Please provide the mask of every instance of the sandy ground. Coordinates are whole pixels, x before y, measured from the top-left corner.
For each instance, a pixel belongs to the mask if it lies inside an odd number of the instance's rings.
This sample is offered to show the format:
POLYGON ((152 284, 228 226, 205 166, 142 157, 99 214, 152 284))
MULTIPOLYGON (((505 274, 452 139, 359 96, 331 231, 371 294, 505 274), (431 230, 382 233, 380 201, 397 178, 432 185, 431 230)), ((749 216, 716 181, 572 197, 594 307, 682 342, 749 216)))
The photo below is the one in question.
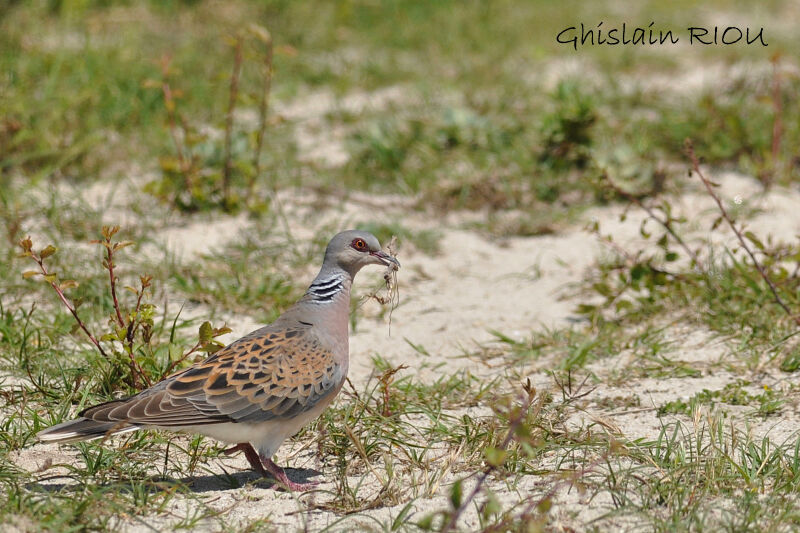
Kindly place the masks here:
MULTIPOLYGON (((633 209, 622 222, 622 207, 595 208, 584 214, 582 221, 551 236, 495 239, 464 229, 458 213, 433 222, 428 214, 408 211, 399 198, 353 196, 342 202, 333 202, 323 212, 294 192, 281 196, 294 236, 305 240, 326 226, 341 229, 377 219, 375 205, 382 206, 381 215, 415 229, 436 229, 442 233, 442 253, 432 256, 414 250, 413 243, 403 243, 399 257, 400 305, 391 313, 391 325, 375 301, 366 301, 351 340, 351 381, 360 390, 373 372, 372 356, 379 355, 394 365, 407 365, 402 372, 428 381, 462 368, 486 380, 511 372, 531 377, 538 389, 556 390, 546 360, 513 370, 489 360, 480 363, 466 354, 493 348, 495 330, 521 341, 535 330, 569 326, 581 322, 574 310, 577 301, 570 287, 580 280, 590 265, 612 251, 583 228, 589 221, 599 221, 602 234, 611 234, 622 247, 655 246, 643 240, 638 231, 644 214, 633 209)), ((198 499, 223 512, 227 525, 268 518, 280 531, 328 528, 345 531, 377 527, 373 517, 385 521, 398 515, 407 502, 346 516, 323 510, 306 511, 310 503, 324 503, 335 486, 329 478, 320 486, 321 492, 298 496, 276 491, 256 482, 232 490, 213 474, 230 471, 241 484, 254 479, 243 456, 211 460, 194 484, 198 499)), ((611 430, 629 439, 656 436, 665 421, 655 416, 655 407, 673 399, 686 399, 703 389, 717 390, 738 377, 726 371, 705 372, 701 378, 635 379, 609 385, 603 379, 627 364, 630 354, 622 354, 588 366, 598 379, 584 411, 569 421, 575 428, 601 419, 611 430), (601 399, 637 395, 641 406, 609 412, 595 406, 601 399)), ((757 235, 788 241, 800 234, 800 194, 795 190, 774 189, 765 195, 757 181, 734 173, 711 173, 728 205, 761 210, 747 224, 757 235)), ((404 98, 402 89, 390 88, 370 98, 357 94, 334 103, 332 97, 310 98, 318 108, 287 104, 277 111, 298 123, 298 144, 310 158, 331 165, 342 164, 346 155, 335 141, 318 143, 322 117, 334 104, 351 111, 369 106, 387 106, 404 98)), ((245 217, 177 221, 156 238, 179 261, 188 262, 202 253, 220 253, 223 245, 241 236, 251 223, 245 217)), ((669 357, 698 366, 726 360, 732 350, 725 340, 682 325, 678 317, 665 317, 665 323, 674 323, 667 333, 674 341, 669 357)), ((608 497, 583 494, 566 486, 555 492, 554 525, 579 528, 597 518, 603 526, 629 527, 630 522, 600 519, 613 505, 608 497)), ((694 243, 709 238, 711 223, 717 214, 712 200, 698 189, 672 200, 674 209, 688 218, 694 243)), ((81 464, 74 447, 38 444, 14 454, 19 467, 37 472, 46 462, 81 464)), ((494 478, 490 484, 504 502, 542 496, 552 485, 546 477, 528 476, 516 482, 494 478)), ((123 520, 122 531, 145 531, 168 528, 197 504, 177 497, 162 514, 141 520, 123 520)), ((319 469, 328 477, 332 470, 316 463, 311 452, 289 442, 278 453, 277 462, 291 465, 290 476, 301 478, 319 469)), ((432 510, 446 508, 448 484, 464 475, 450 473, 435 488, 432 495, 418 494, 408 520, 417 519, 432 510)), ((130 218, 123 204, 114 207, 114 193, 100 186, 78 192, 89 202, 106 201, 113 205, 104 214, 104 223, 123 223, 130 218)), ((794 434, 799 417, 789 413, 780 420, 756 425, 750 429, 781 441, 794 434)), ((259 326, 251 317, 222 316, 234 331, 222 340, 230 341, 259 326)), ((355 283, 361 295, 380 282, 380 272, 364 272, 355 283)), ((753 378, 755 388, 781 380, 777 372, 767 370, 753 378)), ((380 488, 376 480, 368 478, 358 494, 368 502, 380 488)), ((734 236, 725 230, 713 233, 715 244, 737 248, 734 236)), ((477 526, 477 516, 473 508, 464 515, 462 526, 469 531, 477 526)), ((475 408, 476 416, 490 412, 484 404, 475 408)), ((202 522, 205 529, 217 529, 215 521, 202 522)), ((317 266, 308 266, 309 282, 317 266)), ((192 311, 201 317, 203 308, 192 311)))
MULTIPOLYGON (((379 355, 424 380, 434 380, 447 372, 465 368, 485 379, 510 370, 502 365, 481 364, 463 355, 493 346, 493 329, 520 341, 536 329, 568 326, 580 320, 573 312, 576 300, 565 296, 570 285, 580 280, 588 266, 610 250, 578 224, 557 235, 496 240, 461 228, 455 219, 438 228, 443 234, 441 254, 429 256, 406 244, 399 258, 403 265, 399 275, 401 302, 391 315, 391 327, 374 300, 363 305, 363 315, 351 337, 351 379, 358 390, 373 372, 371 356, 379 355), (423 346, 428 356, 410 345, 423 346)), ((383 520, 399 515, 405 504, 374 509, 346 517, 320 510, 306 511, 308 501, 324 502, 333 486, 329 480, 322 484, 320 494, 299 496, 274 491, 256 483, 230 490, 211 474, 234 470, 240 483, 252 479, 243 457, 211 460, 207 473, 194 481, 198 496, 215 509, 226 510, 225 521, 232 524, 268 517, 280 530, 328 528, 346 530, 375 526, 369 516, 383 520)), ((686 399, 703 389, 717 390, 736 379, 732 373, 718 371, 696 379, 630 379, 623 384, 603 385, 603 377, 626 365, 631 354, 623 353, 588 367, 599 379, 584 412, 569 421, 575 428, 599 420, 628 439, 656 436, 665 421, 655 416, 655 407, 678 398, 686 399), (606 397, 639 396, 641 406, 610 412, 591 406, 606 397)), ((731 204, 761 209, 748 225, 759 234, 786 240, 800 232, 800 193, 779 189, 763 195, 756 181, 736 174, 718 174, 713 176, 721 185, 722 196, 731 204)), ((204 224, 197 222, 165 230, 160 238, 176 257, 189 261, 195 254, 214 252, 249 224, 241 217, 204 224)), ((687 329, 678 322, 668 332, 676 340, 670 358, 702 365, 722 361, 731 352, 724 339, 715 339, 705 332, 687 329)), ((343 228, 375 217, 358 196, 325 212, 325 217, 309 222, 309 206, 294 205, 286 211, 298 236, 312 235, 319 226, 336 219, 343 228)), ((556 493, 556 507, 551 512, 563 526, 584 524, 610 510, 611 502, 601 496, 590 498, 566 487, 556 493)), ((621 207, 590 210, 584 221, 598 220, 604 234, 610 233, 621 246, 645 245, 638 232, 642 214, 632 210, 625 221, 620 220, 621 207)), ((715 215, 711 199, 697 191, 674 200, 676 209, 690 217, 694 238, 705 238, 715 215)), ((74 447, 38 444, 15 454, 17 465, 30 470, 38 470, 46 461, 79 463, 74 447)), ((503 500, 511 501, 543 493, 550 488, 546 478, 530 477, 511 485, 500 479, 490 484, 503 500)), ((195 503, 178 498, 164 514, 142 521, 125 522, 123 530, 135 531, 167 527, 195 503)), ((321 469, 310 452, 290 443, 280 450, 277 461, 291 464, 296 475, 321 469)), ((422 516, 428 510, 447 507, 447 485, 464 474, 446 476, 433 497, 421 497, 413 501, 411 518, 422 516)), ((513 370, 530 376, 539 389, 556 390, 545 361, 513 370)), ((756 426, 755 430, 782 441, 794 433, 797 420, 785 419, 756 426)), ((247 317, 230 317, 230 340, 258 326, 247 317)), ((404 223, 415 228, 429 228, 429 219, 423 214, 405 214, 404 223)), ((379 272, 362 274, 356 284, 368 288, 379 282, 379 272)), ((368 501, 380 487, 369 477, 360 492, 368 501)), ((466 529, 477 527, 476 514, 466 513, 463 524, 466 529)), ((391 217, 392 198, 370 198, 371 204, 385 202, 391 217)), ((763 383, 774 383, 779 377, 766 372, 759 377, 763 383)), ((724 244, 735 247, 732 234, 724 244)))

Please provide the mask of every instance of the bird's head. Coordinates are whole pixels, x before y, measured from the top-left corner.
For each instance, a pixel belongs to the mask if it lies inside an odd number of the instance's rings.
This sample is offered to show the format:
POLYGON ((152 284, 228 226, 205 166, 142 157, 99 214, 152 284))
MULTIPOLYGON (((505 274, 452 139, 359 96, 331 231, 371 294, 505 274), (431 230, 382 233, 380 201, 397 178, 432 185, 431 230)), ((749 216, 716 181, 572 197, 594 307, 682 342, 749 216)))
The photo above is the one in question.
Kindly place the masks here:
POLYGON ((371 264, 375 264, 390 267, 396 270, 400 267, 399 261, 382 250, 379 240, 370 232, 358 230, 348 230, 335 235, 331 240, 326 248, 324 265, 341 268, 353 276, 363 267, 371 264))

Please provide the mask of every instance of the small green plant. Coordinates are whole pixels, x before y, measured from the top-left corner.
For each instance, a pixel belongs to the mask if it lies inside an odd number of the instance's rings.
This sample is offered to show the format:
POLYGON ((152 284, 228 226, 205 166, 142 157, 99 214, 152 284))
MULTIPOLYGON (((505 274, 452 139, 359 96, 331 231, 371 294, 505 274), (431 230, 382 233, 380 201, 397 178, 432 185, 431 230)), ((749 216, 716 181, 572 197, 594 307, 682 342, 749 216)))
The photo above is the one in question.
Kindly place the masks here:
MULTIPOLYGON (((669 201, 665 199, 645 201, 625 191, 610 180, 608 186, 617 194, 628 199, 647 213, 640 228, 640 235, 646 239, 657 239, 658 252, 629 252, 615 243, 611 236, 600 237, 617 253, 616 258, 601 265, 589 282, 591 291, 603 298, 601 303, 582 304, 578 309, 596 324, 611 316, 617 321, 646 316, 676 308, 696 308, 690 302, 701 303, 705 311, 689 319, 701 320, 715 330, 728 334, 745 335, 746 342, 772 348, 784 345, 794 334, 793 327, 800 323, 800 315, 793 310, 800 308, 797 290, 800 285, 800 271, 787 269, 787 264, 800 259, 800 249, 793 245, 764 241, 735 221, 702 171, 691 144, 687 142, 687 151, 693 171, 717 206, 720 214, 711 224, 711 232, 724 223, 732 230, 739 243, 739 252, 725 249, 723 258, 718 258, 712 250, 708 257, 700 257, 700 248, 691 248, 681 235, 685 219, 674 215, 669 201), (655 234, 649 228, 654 222, 660 230, 655 234), (742 316, 748 316, 746 323, 742 323, 742 316)), ((781 366, 785 370, 790 371, 797 368, 791 344, 786 344, 789 349, 781 366)), ((600 234, 596 224, 589 229, 600 234)))
POLYGON ((586 167, 591 158, 589 150, 593 143, 592 128, 598 118, 593 99, 580 88, 579 82, 573 80, 560 82, 551 97, 555 109, 543 117, 541 129, 544 139, 540 160, 547 165, 559 170, 564 170, 574 167, 580 169, 586 167))
POLYGON ((203 255, 195 264, 180 268, 173 274, 173 279, 178 288, 193 300, 207 303, 230 312, 247 313, 264 322, 274 320, 280 313, 300 296, 298 289, 287 274, 275 271, 276 256, 286 258, 271 248, 258 248, 249 243, 237 244, 229 247, 227 255, 221 256, 214 254, 203 255), (262 268, 255 269, 252 265, 261 265, 262 268))
POLYGON ((233 55, 227 108, 221 128, 205 127, 191 122, 179 112, 178 103, 183 93, 174 87, 178 74, 172 69, 170 57, 164 56, 160 59, 161 80, 146 80, 145 86, 159 90, 163 97, 167 126, 173 144, 174 154, 160 158, 161 178, 148 184, 146 190, 186 211, 193 211, 220 208, 226 211, 236 211, 245 206, 255 210, 264 209, 256 200, 256 183, 262 179, 262 154, 266 136, 269 96, 272 80, 273 47, 271 34, 264 28, 252 23, 246 31, 241 31, 230 39, 233 55), (235 121, 237 106, 243 101, 257 103, 258 115, 257 124, 238 128, 235 121), (256 91, 248 93, 241 86, 243 65, 255 62, 261 72, 261 83, 256 91))
POLYGON ((581 486, 580 473, 566 474, 550 488, 539 495, 531 495, 513 509, 503 510, 494 492, 487 486, 491 476, 502 477, 504 473, 527 469, 540 458, 542 453, 560 439, 555 424, 560 422, 572 403, 592 393, 583 389, 585 382, 573 388, 572 383, 555 381, 561 390, 563 401, 559 406, 553 405, 551 396, 547 393, 537 393, 528 379, 522 386, 522 394, 505 394, 497 398, 493 405, 497 418, 502 422, 503 430, 495 432, 492 439, 485 443, 480 452, 483 468, 453 482, 449 490, 449 507, 423 516, 416 525, 424 531, 448 532, 457 530, 459 521, 467 509, 475 507, 484 530, 511 531, 524 531, 539 527, 549 520, 548 513, 552 505, 555 494, 562 487, 581 486), (465 491, 465 481, 476 478, 470 490, 465 491))
POLYGON ((113 238, 119 230, 118 226, 103 226, 101 239, 92 242, 102 246, 104 250, 102 265, 108 273, 108 289, 113 309, 107 321, 108 332, 98 336, 93 333, 78 312, 78 305, 67 296, 66 292, 79 286, 78 281, 60 278, 59 273, 47 267, 46 260, 57 253, 57 247, 50 245, 36 251, 29 237, 20 241, 21 257, 29 258, 38 265, 38 270, 25 271, 22 276, 27 279, 39 278, 50 286, 73 317, 77 325, 96 349, 108 367, 102 373, 107 377, 104 386, 107 393, 120 389, 123 383, 128 391, 137 391, 158 381, 169 374, 195 352, 212 353, 223 346, 215 338, 231 331, 228 327, 214 328, 206 321, 200 326, 198 343, 184 353, 174 343, 174 323, 169 343, 163 344, 154 340, 154 320, 156 306, 150 302, 152 295, 152 276, 145 275, 139 276, 139 287, 125 286, 124 290, 132 295, 131 304, 126 308, 118 293, 118 278, 116 272, 116 253, 134 243, 130 241, 115 242, 113 238))
POLYGON ((409 192, 418 192, 426 189, 436 182, 431 171, 440 166, 442 159, 450 161, 468 161, 472 164, 484 166, 487 153, 508 151, 520 129, 506 124, 499 124, 469 108, 450 107, 432 115, 400 117, 369 122, 350 137, 352 160, 349 167, 356 174, 370 176, 370 185, 376 184, 409 192))
POLYGON ((716 403, 738 406, 748 406, 753 407, 753 413, 763 416, 776 415, 785 401, 776 390, 764 385, 763 392, 759 394, 750 393, 744 388, 750 385, 750 382, 741 379, 727 385, 722 390, 712 391, 705 389, 686 400, 677 400, 668 402, 658 408, 657 415, 662 416, 669 414, 679 414, 691 416, 699 406, 707 405, 713 407, 716 403))

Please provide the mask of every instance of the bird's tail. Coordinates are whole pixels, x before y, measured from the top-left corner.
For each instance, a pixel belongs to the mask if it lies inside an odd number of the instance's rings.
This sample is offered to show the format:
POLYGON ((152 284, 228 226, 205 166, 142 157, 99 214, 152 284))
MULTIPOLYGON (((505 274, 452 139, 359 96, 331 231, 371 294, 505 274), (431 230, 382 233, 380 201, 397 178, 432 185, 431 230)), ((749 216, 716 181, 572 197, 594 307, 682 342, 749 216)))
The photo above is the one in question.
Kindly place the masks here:
POLYGON ((43 430, 37 434, 37 438, 43 442, 49 442, 66 443, 97 439, 114 434, 135 431, 139 427, 122 422, 115 421, 109 422, 97 421, 82 417, 77 419, 64 422, 43 430))

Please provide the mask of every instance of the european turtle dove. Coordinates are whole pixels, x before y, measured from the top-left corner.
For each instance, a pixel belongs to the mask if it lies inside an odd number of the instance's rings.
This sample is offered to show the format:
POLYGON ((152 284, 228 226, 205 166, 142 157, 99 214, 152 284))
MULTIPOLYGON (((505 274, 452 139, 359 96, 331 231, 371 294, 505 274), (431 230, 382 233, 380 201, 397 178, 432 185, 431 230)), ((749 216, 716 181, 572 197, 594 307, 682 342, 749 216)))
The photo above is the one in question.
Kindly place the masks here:
POLYGON ((53 442, 75 442, 146 428, 153 428, 201 434, 236 445, 224 452, 243 451, 251 466, 265 477, 269 473, 290 490, 306 490, 317 483, 294 483, 271 458, 285 439, 297 433, 302 427, 322 413, 342 388, 348 370, 349 358, 348 334, 351 285, 356 274, 363 266, 374 264, 399 268, 398 260, 383 251, 377 238, 369 232, 351 230, 336 234, 327 246, 321 270, 302 298, 271 324, 257 330, 221 349, 203 361, 176 373, 134 396, 94 406, 79 413, 80 418, 59 424, 38 433, 39 440, 53 442))

